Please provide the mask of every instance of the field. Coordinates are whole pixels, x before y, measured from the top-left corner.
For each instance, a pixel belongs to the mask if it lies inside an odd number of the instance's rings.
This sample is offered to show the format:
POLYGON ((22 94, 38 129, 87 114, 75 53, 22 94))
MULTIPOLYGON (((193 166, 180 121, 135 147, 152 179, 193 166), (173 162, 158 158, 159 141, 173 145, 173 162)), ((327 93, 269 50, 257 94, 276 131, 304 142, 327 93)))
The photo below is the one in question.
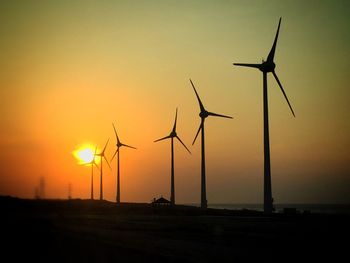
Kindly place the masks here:
POLYGON ((268 216, 256 211, 238 210, 202 209, 188 206, 166 207, 153 207, 148 204, 136 204, 126 203, 118 206, 114 203, 103 201, 77 200, 26 200, 7 197, 1 197, 0 201, 1 215, 1 233, 2 237, 1 254, 11 262, 23 260, 34 262, 198 262, 238 262, 255 260, 283 262, 293 260, 301 261, 308 260, 329 260, 333 262, 341 261, 341 257, 346 257, 347 243, 349 236, 349 215, 295 214, 296 215, 276 214, 268 216))

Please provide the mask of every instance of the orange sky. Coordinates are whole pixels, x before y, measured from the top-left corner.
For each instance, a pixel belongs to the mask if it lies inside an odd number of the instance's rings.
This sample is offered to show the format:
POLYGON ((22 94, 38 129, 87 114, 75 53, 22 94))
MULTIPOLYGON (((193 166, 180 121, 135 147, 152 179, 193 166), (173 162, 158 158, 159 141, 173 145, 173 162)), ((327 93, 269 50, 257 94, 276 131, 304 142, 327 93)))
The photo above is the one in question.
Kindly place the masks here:
MULTIPOLYGON (((62 1, 58 2, 20 1, 0 4, 0 94, 2 99, 0 121, 0 194, 31 198, 42 175, 46 181, 46 196, 50 198, 67 198, 68 184, 72 183, 72 196, 78 198, 88 198, 90 194, 90 168, 78 165, 71 152, 86 142, 102 148, 107 139, 111 139, 107 149, 108 159, 114 152, 115 140, 112 125, 114 121, 122 141, 139 149, 121 149, 121 201, 139 201, 146 202, 159 195, 170 197, 170 142, 152 143, 172 130, 175 108, 179 108, 178 133, 193 153, 189 155, 177 142, 175 148, 176 201, 182 203, 197 203, 200 199, 200 143, 190 146, 199 124, 197 101, 188 80, 192 78, 207 110, 233 116, 234 120, 211 118, 206 121, 207 191, 208 203, 262 203, 263 161, 262 136, 262 77, 259 71, 233 67, 231 62, 246 62, 257 63, 267 56, 275 34, 279 17, 283 17, 275 58, 277 66, 276 70, 296 113, 296 119, 292 117, 281 93, 272 77, 268 77, 269 93, 272 178, 273 197, 277 203, 350 202, 350 150, 350 135, 349 76, 348 72, 350 59, 349 4, 345 1, 276 1, 265 3, 261 1, 128 1, 62 1)), ((105 199, 115 200, 115 160, 112 171, 105 170, 104 183, 105 199)), ((95 196, 98 196, 98 171, 95 170, 95 196)))

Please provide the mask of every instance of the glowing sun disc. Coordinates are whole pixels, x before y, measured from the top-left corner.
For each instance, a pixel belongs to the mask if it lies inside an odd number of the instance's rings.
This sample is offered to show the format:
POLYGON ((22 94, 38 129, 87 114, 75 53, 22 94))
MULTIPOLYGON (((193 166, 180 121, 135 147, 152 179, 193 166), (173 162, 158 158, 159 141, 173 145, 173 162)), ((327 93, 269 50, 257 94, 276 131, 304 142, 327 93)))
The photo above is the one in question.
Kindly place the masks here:
POLYGON ((84 146, 74 151, 73 154, 78 160, 80 164, 86 164, 91 162, 94 158, 94 150, 92 149, 93 148, 88 146, 84 146))

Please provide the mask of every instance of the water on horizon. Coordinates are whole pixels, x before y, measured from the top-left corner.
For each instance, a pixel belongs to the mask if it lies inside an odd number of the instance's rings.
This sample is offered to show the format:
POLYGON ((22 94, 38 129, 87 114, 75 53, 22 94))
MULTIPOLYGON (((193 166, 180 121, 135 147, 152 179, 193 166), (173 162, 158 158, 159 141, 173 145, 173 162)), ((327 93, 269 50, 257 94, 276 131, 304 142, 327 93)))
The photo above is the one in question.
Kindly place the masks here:
MULTIPOLYGON (((350 214, 350 204, 274 204, 276 212, 283 212, 283 208, 295 208, 299 213, 306 212, 314 213, 335 214, 350 214)), ((252 210, 263 211, 263 204, 208 204, 208 208, 224 209, 235 210, 240 210, 245 209, 252 210)), ((199 203, 191 204, 186 204, 200 207, 199 203)))

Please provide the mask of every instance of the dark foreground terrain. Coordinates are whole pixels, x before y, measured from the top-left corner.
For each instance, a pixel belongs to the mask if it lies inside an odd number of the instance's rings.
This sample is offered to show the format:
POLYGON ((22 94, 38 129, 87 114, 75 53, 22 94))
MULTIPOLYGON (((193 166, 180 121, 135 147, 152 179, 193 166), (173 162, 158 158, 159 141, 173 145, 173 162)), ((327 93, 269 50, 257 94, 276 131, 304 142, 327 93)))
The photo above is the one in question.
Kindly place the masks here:
POLYGON ((135 262, 213 262, 272 261, 276 262, 301 261, 314 262, 318 260, 333 262, 340 262, 348 257, 349 223, 349 215, 297 214, 293 215, 277 214, 267 216, 259 212, 246 210, 236 211, 211 209, 203 210, 199 208, 182 206, 174 208, 155 208, 147 204, 124 204, 117 206, 113 203, 105 201, 73 200, 25 200, 7 197, 0 197, 1 221, 1 257, 3 262, 135 262))

